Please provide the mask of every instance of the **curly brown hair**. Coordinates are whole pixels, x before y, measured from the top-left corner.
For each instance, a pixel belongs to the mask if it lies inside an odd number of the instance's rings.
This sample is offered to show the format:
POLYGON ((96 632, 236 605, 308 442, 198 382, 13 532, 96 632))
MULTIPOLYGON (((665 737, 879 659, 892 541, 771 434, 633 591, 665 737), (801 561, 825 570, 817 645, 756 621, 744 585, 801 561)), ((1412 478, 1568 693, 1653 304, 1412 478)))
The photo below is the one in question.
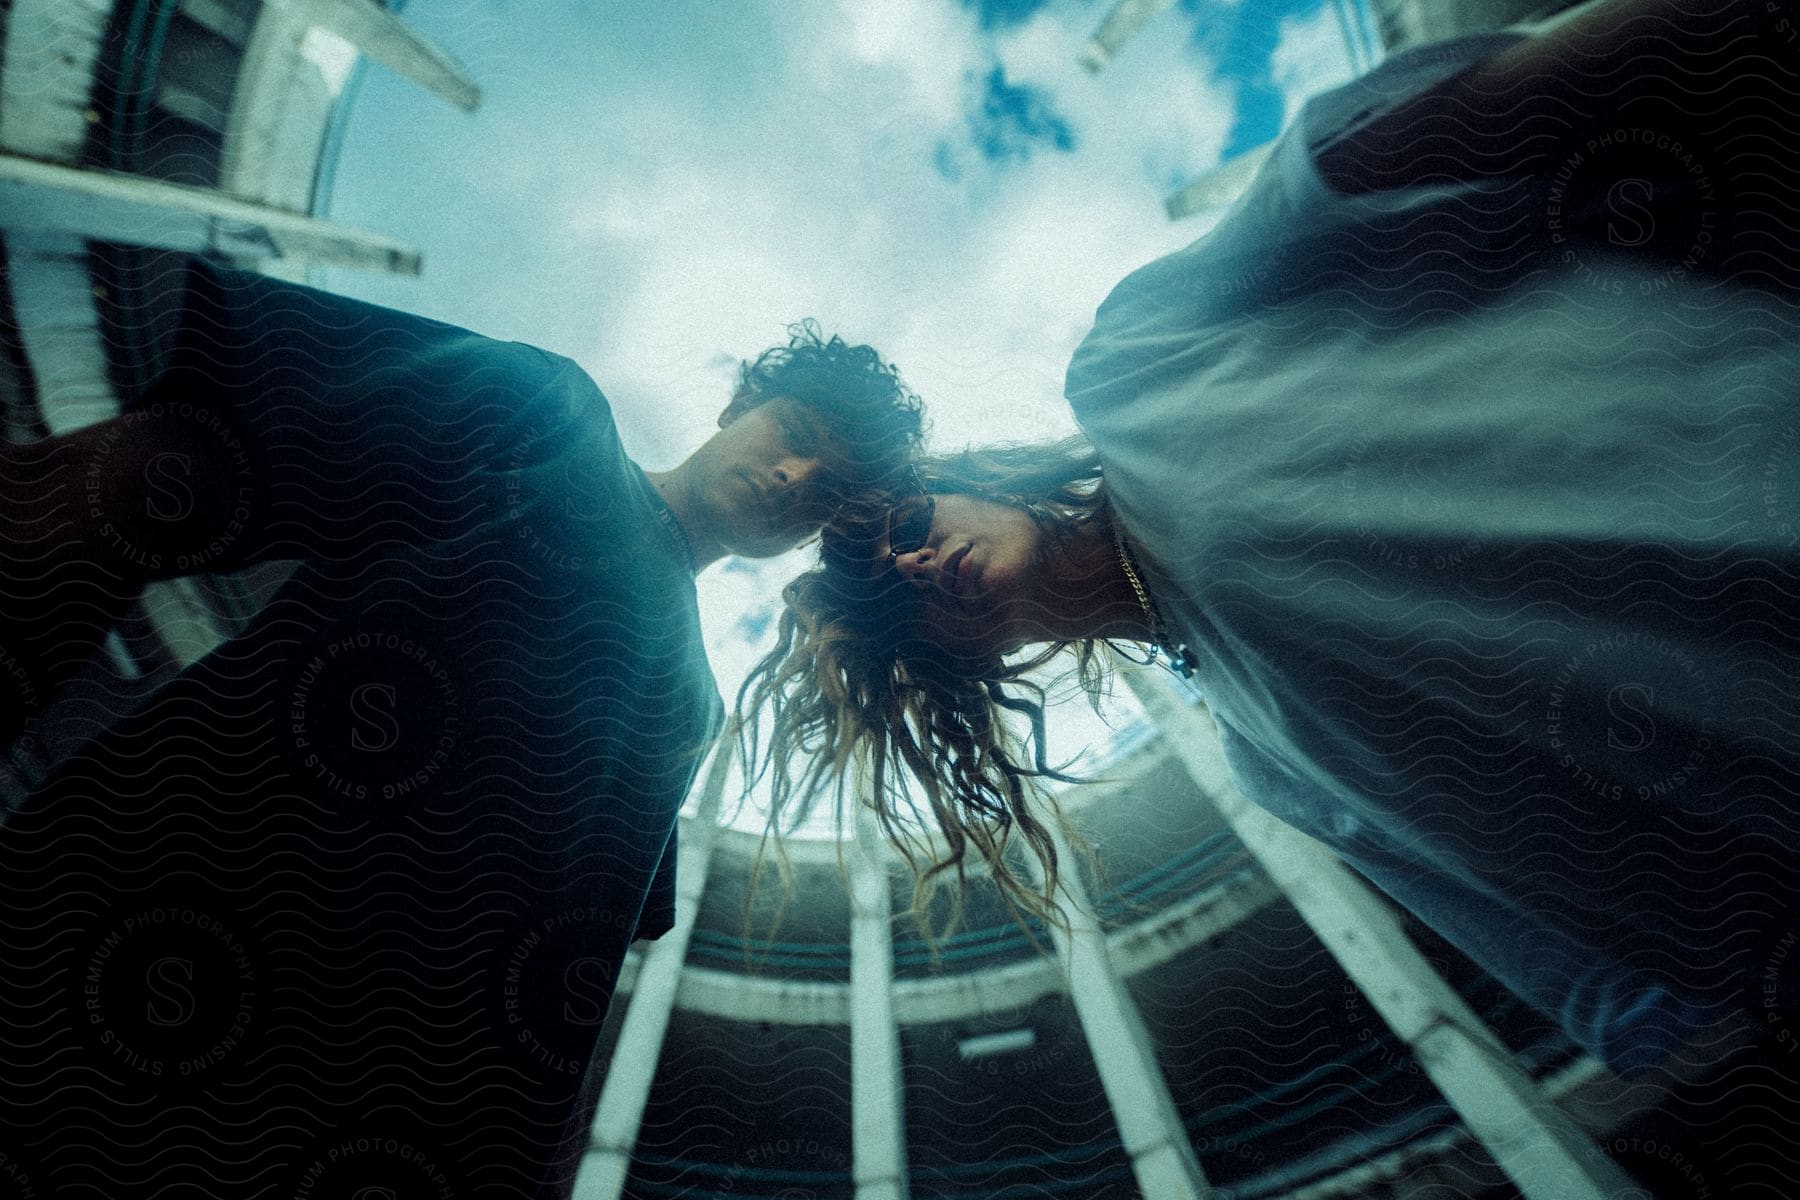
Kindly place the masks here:
POLYGON ((843 474, 856 489, 877 492, 888 489, 918 454, 924 435, 923 403, 901 380, 897 366, 885 362, 872 346, 847 344, 840 336, 824 337, 815 321, 807 319, 788 326, 789 344, 766 349, 753 360, 741 361, 736 392, 752 406, 786 395, 818 416, 833 435, 836 450, 844 457, 843 474))
MULTIPOLYGON (((953 656, 920 630, 916 592, 874 550, 886 531, 886 504, 870 503, 841 513, 823 532, 819 565, 787 584, 776 644, 755 666, 738 692, 739 744, 748 788, 768 775, 771 790, 768 828, 779 846, 783 820, 804 821, 821 798, 830 797, 842 828, 848 779, 857 762, 867 771, 869 795, 858 797, 914 873, 913 911, 927 937, 928 902, 944 883, 956 881, 946 932, 959 922, 970 849, 986 867, 1012 911, 1067 928, 1056 894, 1059 865, 1052 829, 1036 813, 1045 813, 1074 848, 1087 849, 1055 804, 1042 795, 1042 781, 1076 781, 1046 760, 1044 713, 1047 688, 1032 677, 1066 651, 1073 656, 1072 673, 1097 705, 1110 682, 1109 643, 1095 638, 1037 643, 1011 658, 953 656), (1008 853, 1019 843, 1040 866, 1038 887, 1022 879, 1008 853), (757 718, 766 711, 772 724, 765 741, 757 718), (1030 732, 1020 734, 1007 714, 1023 718, 1030 732), (907 792, 906 778, 917 784, 918 799, 907 792)), ((973 449, 919 463, 920 477, 928 492, 969 494, 1021 508, 1045 531, 1048 555, 1084 524, 1112 520, 1097 454, 1079 435, 1056 443, 973 449)))

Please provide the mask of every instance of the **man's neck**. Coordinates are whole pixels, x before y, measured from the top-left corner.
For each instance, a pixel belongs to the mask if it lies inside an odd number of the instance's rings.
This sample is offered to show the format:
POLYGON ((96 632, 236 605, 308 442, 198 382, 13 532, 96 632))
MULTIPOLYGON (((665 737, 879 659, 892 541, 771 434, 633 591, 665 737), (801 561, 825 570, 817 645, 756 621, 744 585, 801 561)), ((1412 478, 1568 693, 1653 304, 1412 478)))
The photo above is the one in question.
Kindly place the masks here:
POLYGON ((645 472, 646 476, 674 516, 686 539, 695 574, 724 557, 727 553, 704 518, 704 510, 696 497, 692 473, 685 462, 672 470, 661 472, 645 472))

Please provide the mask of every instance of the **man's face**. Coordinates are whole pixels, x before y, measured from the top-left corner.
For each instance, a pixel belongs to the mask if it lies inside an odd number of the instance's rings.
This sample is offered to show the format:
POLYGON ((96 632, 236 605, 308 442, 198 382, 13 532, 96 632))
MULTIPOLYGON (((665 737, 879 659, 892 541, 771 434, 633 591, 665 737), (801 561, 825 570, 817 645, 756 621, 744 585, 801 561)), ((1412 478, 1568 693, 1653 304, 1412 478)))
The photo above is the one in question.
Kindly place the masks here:
POLYGON ((771 557, 786 552, 816 534, 839 502, 840 454, 821 419, 790 397, 777 397, 751 407, 740 397, 720 416, 720 430, 695 454, 695 502, 703 507, 725 550, 747 558, 771 557))

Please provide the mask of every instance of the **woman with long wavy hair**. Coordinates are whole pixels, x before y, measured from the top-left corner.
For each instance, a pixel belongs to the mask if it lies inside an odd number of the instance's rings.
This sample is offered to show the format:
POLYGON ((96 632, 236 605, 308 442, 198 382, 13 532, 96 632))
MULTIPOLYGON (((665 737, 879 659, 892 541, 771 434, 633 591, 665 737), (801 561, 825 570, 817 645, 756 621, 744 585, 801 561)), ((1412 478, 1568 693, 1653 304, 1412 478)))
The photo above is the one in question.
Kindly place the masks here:
POLYGON ((869 806, 930 885, 963 876, 971 852, 1023 910, 1051 914, 1054 809, 1030 793, 1055 771, 1042 735, 1043 668, 1065 653, 1083 682, 1098 687, 1111 645, 1157 646, 1206 699, 1239 790, 1275 816, 1319 839, 1619 1072, 1637 1072, 1734 1010, 1793 1008, 1793 997, 1760 988, 1764 967, 1791 933, 1800 863, 1800 579, 1800 285, 1792 62, 1765 58, 1749 36, 1774 20, 1759 3, 1606 2, 1550 34, 1471 37, 1411 51, 1304 107, 1249 191, 1208 236, 1128 276, 1106 300, 1070 367, 1065 392, 1088 441, 967 454, 925 465, 917 493, 885 509, 847 513, 825 533, 820 565, 789 586, 777 644, 740 692, 739 707, 773 722, 745 750, 771 781, 777 818, 826 796, 869 806), (873 765, 872 788, 842 783, 856 761, 873 765), (1036 882, 1017 869, 1020 845, 1045 865, 1036 882))
POLYGON ((853 758, 862 756, 870 789, 888 801, 872 807, 878 827, 916 869, 918 911, 947 874, 963 881, 970 851, 991 867, 1001 892, 1022 911, 1055 922, 1056 841, 1030 801, 1031 780, 1071 778, 1046 762, 1041 670, 1069 652, 1080 684, 1097 699, 1104 687, 1109 663, 1101 638, 1142 638, 1149 630, 1122 577, 1107 579, 1110 541, 1095 573, 1094 551, 1111 527, 1098 458, 1080 437, 1057 444, 974 450, 929 464, 899 503, 843 511, 822 535, 821 566, 788 584, 776 645, 755 668, 739 694, 740 713, 770 711, 768 745, 754 718, 741 722, 747 761, 769 772, 776 820, 805 820, 819 798, 842 801, 853 758), (967 509, 999 516, 978 557, 934 554, 923 546, 935 524, 967 509), (1008 839, 1016 833, 1046 869, 1041 887, 1028 887, 1004 860, 1008 839), (982 607, 1028 577, 1045 585, 1041 591, 998 620, 982 607), (947 562, 947 586, 955 591, 920 590, 914 583, 947 562), (915 807, 905 781, 917 784, 924 810, 915 807), (955 595, 971 604, 966 610, 950 604, 955 595), (1006 714, 1024 721, 1023 737, 1006 714), (909 546, 904 571, 895 567, 909 546))

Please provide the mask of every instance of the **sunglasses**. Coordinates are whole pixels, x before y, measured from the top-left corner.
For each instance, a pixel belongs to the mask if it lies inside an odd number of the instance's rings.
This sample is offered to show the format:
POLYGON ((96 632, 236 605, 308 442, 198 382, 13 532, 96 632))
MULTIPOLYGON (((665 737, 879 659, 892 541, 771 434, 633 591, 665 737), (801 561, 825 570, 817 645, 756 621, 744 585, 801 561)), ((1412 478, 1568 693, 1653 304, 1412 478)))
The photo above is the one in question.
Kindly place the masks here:
POLYGON ((888 509, 886 521, 886 539, 889 546, 888 560, 891 565, 900 555, 914 552, 924 547, 929 539, 935 513, 935 497, 926 492, 923 482, 916 468, 910 468, 908 474, 912 492, 898 500, 888 509))

